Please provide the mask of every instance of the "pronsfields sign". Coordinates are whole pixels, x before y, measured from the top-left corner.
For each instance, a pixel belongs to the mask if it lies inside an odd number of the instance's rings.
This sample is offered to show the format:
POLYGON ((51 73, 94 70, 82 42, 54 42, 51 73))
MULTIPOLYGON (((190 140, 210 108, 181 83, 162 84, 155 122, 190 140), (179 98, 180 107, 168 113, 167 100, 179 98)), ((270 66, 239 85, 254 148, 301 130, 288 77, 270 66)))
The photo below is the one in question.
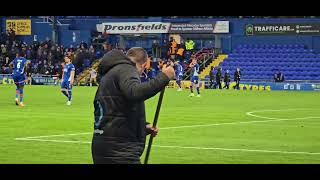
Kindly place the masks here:
POLYGON ((104 32, 108 34, 133 34, 154 33, 159 34, 164 33, 168 33, 173 34, 177 33, 181 34, 186 33, 229 33, 229 21, 218 21, 214 23, 177 23, 152 22, 131 22, 111 23, 107 23, 97 24, 97 32, 104 32))
POLYGON ((98 24, 97 27, 98 32, 105 32, 109 34, 133 34, 142 33, 140 34, 147 33, 167 33, 169 29, 170 23, 154 22, 122 22, 120 23, 106 23, 98 24))
POLYGON ((295 23, 290 23, 292 24, 246 24, 245 29, 245 31, 246 35, 250 36, 255 35, 320 35, 320 22, 319 24, 313 23, 303 23, 299 24, 295 23))

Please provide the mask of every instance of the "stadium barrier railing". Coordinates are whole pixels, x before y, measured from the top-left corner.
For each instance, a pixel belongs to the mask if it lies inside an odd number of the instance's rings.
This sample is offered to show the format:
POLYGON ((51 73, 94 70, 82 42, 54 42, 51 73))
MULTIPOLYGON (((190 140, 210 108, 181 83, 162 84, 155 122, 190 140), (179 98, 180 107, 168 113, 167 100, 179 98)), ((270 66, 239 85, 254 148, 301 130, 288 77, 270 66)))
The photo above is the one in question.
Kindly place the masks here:
MULTIPOLYGON (((294 91, 319 91, 320 93, 320 81, 316 80, 290 80, 283 82, 274 82, 274 80, 248 79, 241 79, 239 87, 241 88, 238 90, 244 90, 265 91, 277 90, 294 91)), ((207 78, 200 80, 204 82, 205 86, 205 88, 210 89, 209 84, 210 86, 210 80, 207 78)), ((231 82, 230 85, 230 89, 234 89, 233 88, 236 84, 235 82, 231 82)), ((222 82, 222 86, 224 86, 224 82, 222 82)))
MULTIPOLYGON (((60 83, 58 81, 57 83, 58 77, 55 75, 47 75, 39 74, 35 74, 31 76, 32 80, 32 84, 35 85, 56 85, 60 83)), ((0 84, 14 84, 14 82, 11 74, 0 74, 0 84)))
MULTIPOLYGON (((310 80, 289 80, 281 83, 270 80, 246 79, 240 81, 240 90, 266 91, 276 90, 295 91, 320 91, 320 81, 310 80)), ((58 81, 58 77, 54 75, 48 75, 36 74, 32 76, 32 85, 60 85, 60 81, 58 81)), ((14 84, 14 82, 11 74, 0 74, 0 84, 14 84)), ((209 79, 206 78, 199 81, 201 90, 205 88, 210 89, 209 85, 210 83, 209 79)), ((182 88, 187 89, 190 87, 190 81, 185 79, 182 83, 182 88)), ((176 82, 171 80, 167 88, 177 88, 176 82)), ((230 82, 230 90, 235 86, 235 82, 230 82)), ((222 86, 224 86, 224 82, 222 82, 222 86)))

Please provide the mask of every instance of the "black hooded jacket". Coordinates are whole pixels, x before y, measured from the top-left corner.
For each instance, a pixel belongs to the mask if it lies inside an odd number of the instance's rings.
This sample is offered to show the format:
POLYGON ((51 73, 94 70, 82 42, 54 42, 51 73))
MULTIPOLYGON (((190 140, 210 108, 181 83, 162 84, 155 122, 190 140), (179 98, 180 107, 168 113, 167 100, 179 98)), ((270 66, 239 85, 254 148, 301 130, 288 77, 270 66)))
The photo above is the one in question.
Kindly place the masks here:
POLYGON ((134 157, 132 158, 140 157, 143 152, 147 133, 146 132, 146 121, 144 101, 155 95, 169 83, 170 79, 163 73, 159 73, 156 77, 149 81, 144 83, 141 83, 139 74, 136 68, 136 64, 129 59, 121 50, 112 50, 104 55, 98 69, 101 79, 94 101, 94 114, 95 118, 94 127, 95 131, 94 138, 99 138, 107 146, 100 150, 94 150, 97 155, 112 158, 126 157, 127 158, 134 157))

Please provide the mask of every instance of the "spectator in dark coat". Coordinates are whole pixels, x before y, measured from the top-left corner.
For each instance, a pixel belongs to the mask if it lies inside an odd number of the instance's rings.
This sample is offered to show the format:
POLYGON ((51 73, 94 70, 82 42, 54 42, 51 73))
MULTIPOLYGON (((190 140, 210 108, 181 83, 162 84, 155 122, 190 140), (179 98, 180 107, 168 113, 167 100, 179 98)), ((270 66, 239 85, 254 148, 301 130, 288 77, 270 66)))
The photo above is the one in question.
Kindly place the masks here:
POLYGON ((218 85, 219 89, 222 89, 221 81, 222 79, 221 80, 222 76, 222 68, 219 68, 217 73, 216 74, 216 82, 215 87, 216 89, 218 85))
POLYGON ((170 79, 174 79, 175 73, 172 67, 165 67, 162 72, 148 82, 141 83, 140 76, 144 70, 147 62, 147 52, 140 48, 135 48, 129 50, 126 56, 122 51, 116 50, 112 50, 104 56, 97 72, 101 75, 101 80, 94 101, 94 115, 95 119, 94 126, 94 133, 92 141, 92 150, 93 162, 96 164, 140 164, 140 157, 144 151, 146 138, 148 134, 156 135, 157 129, 151 127, 146 121, 144 101, 155 95, 164 88, 169 83, 170 79))
POLYGON ((234 89, 238 89, 239 90, 240 89, 239 85, 241 76, 240 68, 237 68, 234 74, 234 81, 236 82, 236 86, 235 84, 234 89))

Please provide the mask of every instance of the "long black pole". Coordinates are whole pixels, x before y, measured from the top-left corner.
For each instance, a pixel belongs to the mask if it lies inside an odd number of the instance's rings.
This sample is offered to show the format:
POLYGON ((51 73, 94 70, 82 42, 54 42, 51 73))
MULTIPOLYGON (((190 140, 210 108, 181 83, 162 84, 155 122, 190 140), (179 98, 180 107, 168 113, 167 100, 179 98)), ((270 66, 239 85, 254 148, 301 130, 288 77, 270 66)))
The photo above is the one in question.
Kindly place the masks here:
MULTIPOLYGON (((156 127, 158 119, 159 114, 161 107, 163 97, 165 90, 165 88, 163 88, 160 93, 159 99, 158 102, 156 111, 153 123, 153 127, 156 127)), ((151 134, 149 140, 149 141, 146 153, 146 158, 145 156, 144 164, 148 164, 148 161, 150 153, 153 140, 153 136, 151 134)))

